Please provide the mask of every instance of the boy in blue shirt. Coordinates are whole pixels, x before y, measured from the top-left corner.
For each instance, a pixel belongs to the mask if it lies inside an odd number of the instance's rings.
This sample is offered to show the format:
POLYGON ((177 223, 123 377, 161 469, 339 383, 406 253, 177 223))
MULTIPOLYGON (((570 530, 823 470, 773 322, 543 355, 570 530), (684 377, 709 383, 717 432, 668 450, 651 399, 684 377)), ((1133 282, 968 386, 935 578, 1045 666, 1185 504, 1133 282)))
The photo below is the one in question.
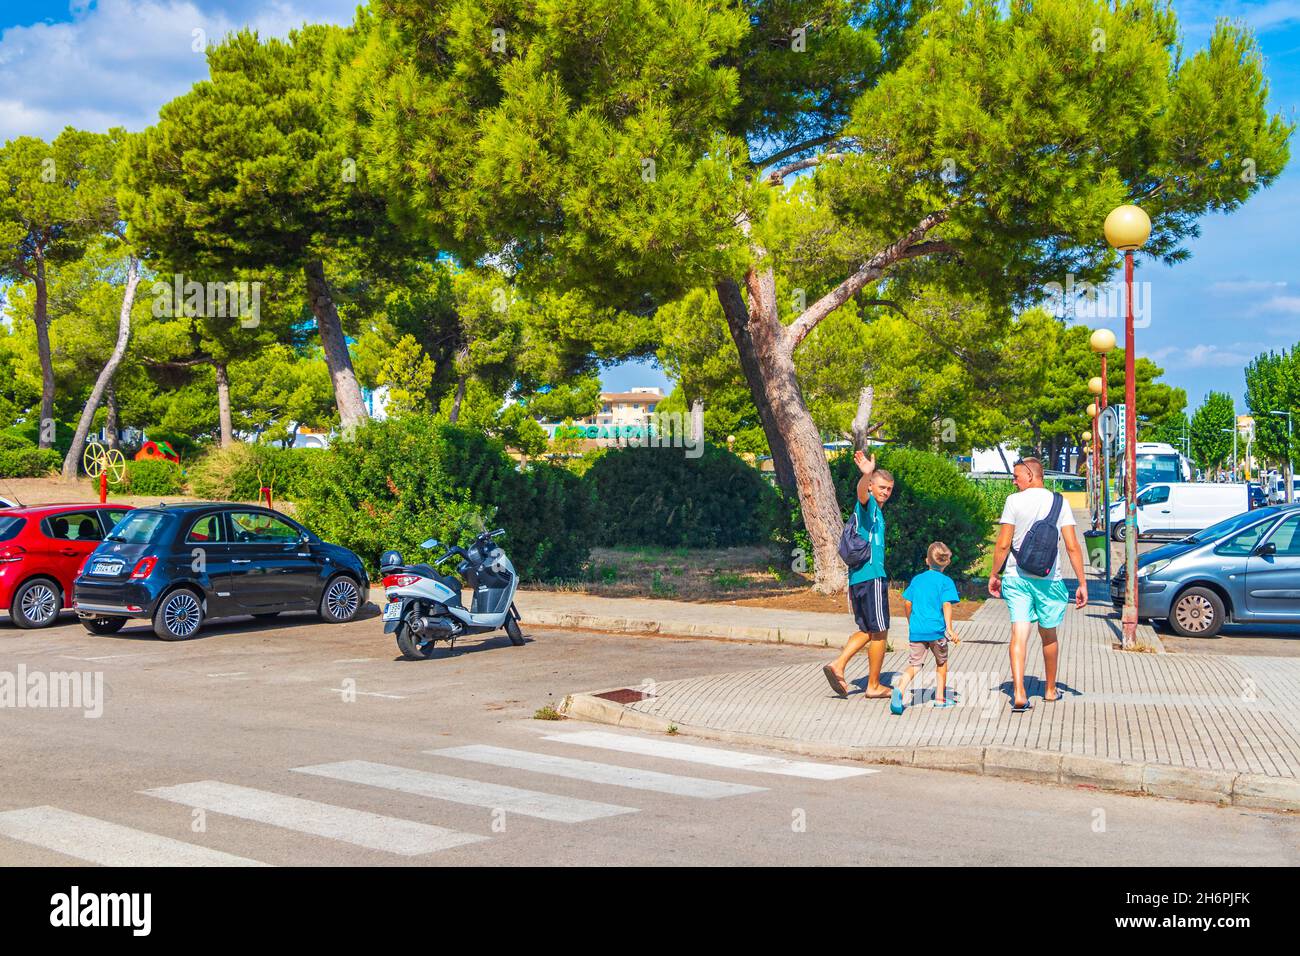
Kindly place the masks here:
POLYGON ((895 683, 892 691, 890 709, 892 714, 899 715, 904 711, 903 693, 922 667, 928 651, 933 654, 936 664, 936 689, 933 706, 945 709, 954 705, 953 695, 946 693, 946 682, 949 642, 960 643, 952 625, 952 605, 961 600, 953 582, 943 571, 951 562, 952 552, 943 542, 934 542, 927 549, 927 570, 914 577, 903 594, 904 606, 909 622, 909 657, 907 670, 895 683))

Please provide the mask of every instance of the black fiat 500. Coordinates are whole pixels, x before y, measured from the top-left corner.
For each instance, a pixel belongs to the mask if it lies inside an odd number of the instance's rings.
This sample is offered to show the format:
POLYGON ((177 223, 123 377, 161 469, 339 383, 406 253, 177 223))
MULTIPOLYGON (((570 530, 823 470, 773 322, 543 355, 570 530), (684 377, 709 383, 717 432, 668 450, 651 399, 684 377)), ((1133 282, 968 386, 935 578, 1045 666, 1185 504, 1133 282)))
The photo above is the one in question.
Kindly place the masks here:
POLYGON ((348 549, 327 543, 283 514, 258 506, 204 503, 139 508, 125 516, 86 560, 74 583, 74 608, 86 629, 97 634, 115 633, 130 619, 150 619, 157 637, 171 641, 193 638, 207 618, 243 615, 269 619, 284 611, 315 610, 328 622, 341 623, 353 619, 365 603, 370 581, 360 559, 348 549))

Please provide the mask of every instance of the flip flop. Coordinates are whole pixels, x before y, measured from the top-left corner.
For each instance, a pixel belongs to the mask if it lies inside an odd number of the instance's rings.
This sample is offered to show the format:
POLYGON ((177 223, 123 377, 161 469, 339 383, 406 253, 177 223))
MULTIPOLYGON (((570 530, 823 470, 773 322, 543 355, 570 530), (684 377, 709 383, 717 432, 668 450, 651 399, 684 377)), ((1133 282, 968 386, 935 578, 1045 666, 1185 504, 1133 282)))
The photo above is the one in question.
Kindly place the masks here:
POLYGON ((1058 690, 1056 697, 1052 698, 1046 698, 1045 696, 1041 698, 1044 703, 1055 703, 1059 702, 1063 698, 1063 694, 1058 690))
POLYGON ((956 702, 951 696, 943 700, 931 700, 931 706, 940 709, 946 709, 955 706, 956 702))
POLYGON ((890 712, 894 715, 901 715, 904 710, 904 705, 902 693, 900 689, 894 688, 891 693, 890 712))
POLYGON ((846 681, 835 673, 830 665, 823 666, 823 672, 835 693, 841 698, 846 698, 848 694, 848 686, 846 681))
POLYGON ((884 693, 872 694, 864 692, 864 699, 891 699, 891 692, 888 691, 884 693))
POLYGON ((1023 706, 1016 706, 1013 699, 1012 701, 1011 711, 1014 713, 1024 713, 1032 708, 1032 703, 1028 698, 1023 706))

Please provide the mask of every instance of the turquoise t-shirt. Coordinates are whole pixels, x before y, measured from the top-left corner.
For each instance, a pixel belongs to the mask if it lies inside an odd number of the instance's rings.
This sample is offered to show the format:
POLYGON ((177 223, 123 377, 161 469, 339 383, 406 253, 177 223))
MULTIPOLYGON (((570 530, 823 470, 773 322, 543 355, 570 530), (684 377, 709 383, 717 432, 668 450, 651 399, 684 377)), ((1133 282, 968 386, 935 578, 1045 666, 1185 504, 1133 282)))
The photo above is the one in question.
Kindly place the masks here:
POLYGON ((943 603, 956 603, 961 600, 952 580, 940 571, 928 569, 913 578, 902 596, 913 605, 909 624, 909 642, 919 642, 939 640, 944 637, 946 629, 943 614, 943 603))
POLYGON ((858 518, 860 533, 871 542, 871 560, 859 568, 850 572, 848 581, 850 585, 885 577, 884 561, 885 549, 885 523, 882 512, 874 498, 869 498, 865 506, 859 501, 854 508, 858 518))

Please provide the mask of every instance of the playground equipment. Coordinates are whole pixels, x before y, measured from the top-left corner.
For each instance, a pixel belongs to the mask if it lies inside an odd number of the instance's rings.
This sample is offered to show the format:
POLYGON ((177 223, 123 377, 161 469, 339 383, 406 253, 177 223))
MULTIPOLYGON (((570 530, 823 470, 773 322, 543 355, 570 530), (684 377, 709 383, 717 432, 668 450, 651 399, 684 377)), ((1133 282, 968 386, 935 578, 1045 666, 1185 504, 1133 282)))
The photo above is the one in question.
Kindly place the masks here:
POLYGON ((126 474, 125 458, 120 450, 113 448, 108 448, 97 442, 89 442, 83 454, 83 469, 88 476, 99 481, 100 504, 107 503, 108 484, 120 485, 125 482, 126 474))

